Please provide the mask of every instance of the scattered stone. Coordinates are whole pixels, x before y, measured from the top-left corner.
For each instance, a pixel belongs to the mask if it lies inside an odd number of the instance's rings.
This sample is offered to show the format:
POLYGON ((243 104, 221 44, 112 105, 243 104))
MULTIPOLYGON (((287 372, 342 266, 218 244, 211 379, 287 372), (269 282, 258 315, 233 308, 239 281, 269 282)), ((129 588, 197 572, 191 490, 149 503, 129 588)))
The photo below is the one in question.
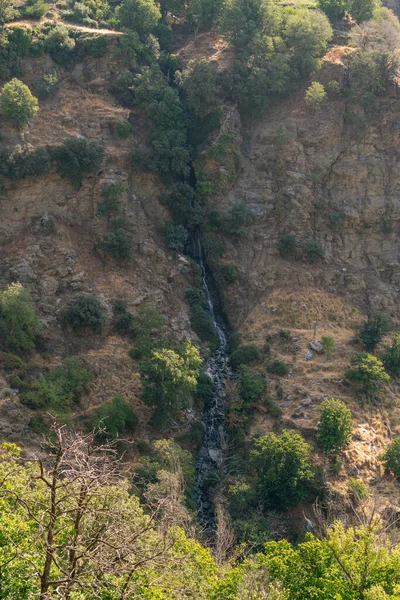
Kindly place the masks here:
POLYGON ((209 456, 213 462, 217 463, 218 464, 221 462, 222 458, 222 454, 220 450, 214 449, 209 449, 208 452, 209 456))
POLYGON ((313 402, 310 398, 306 398, 302 400, 301 403, 302 406, 309 406, 313 404, 313 402))
POLYGON ((349 474, 353 477, 358 477, 360 473, 360 472, 357 466, 355 465, 353 465, 349 470, 349 474))
POLYGON ((290 407, 292 404, 293 403, 289 401, 285 401, 284 403, 283 401, 283 406, 286 407, 290 407))
POLYGON ((308 350, 305 356, 305 360, 307 361, 311 361, 313 358, 313 353, 309 350, 308 350))
POLYGON ((324 349, 321 343, 316 341, 311 341, 309 345, 311 350, 312 350, 317 353, 320 354, 324 353, 324 349))

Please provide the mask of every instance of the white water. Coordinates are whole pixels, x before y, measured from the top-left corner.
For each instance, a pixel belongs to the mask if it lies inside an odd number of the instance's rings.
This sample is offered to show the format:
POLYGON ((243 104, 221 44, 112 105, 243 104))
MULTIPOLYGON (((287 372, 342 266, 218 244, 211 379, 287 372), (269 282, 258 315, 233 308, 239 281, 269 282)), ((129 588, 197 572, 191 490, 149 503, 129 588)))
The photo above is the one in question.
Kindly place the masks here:
POLYGON ((209 312, 219 340, 218 346, 207 365, 207 373, 213 382, 213 392, 211 401, 206 404, 203 415, 204 435, 203 443, 197 458, 197 466, 196 497, 200 522, 206 529, 215 529, 215 513, 212 489, 208 484, 210 474, 222 476, 223 472, 227 441, 225 422, 225 411, 226 393, 225 388, 226 380, 229 374, 228 359, 228 345, 227 336, 223 324, 217 320, 214 301, 210 282, 204 262, 201 246, 199 242, 199 261, 202 272, 203 286, 209 312))

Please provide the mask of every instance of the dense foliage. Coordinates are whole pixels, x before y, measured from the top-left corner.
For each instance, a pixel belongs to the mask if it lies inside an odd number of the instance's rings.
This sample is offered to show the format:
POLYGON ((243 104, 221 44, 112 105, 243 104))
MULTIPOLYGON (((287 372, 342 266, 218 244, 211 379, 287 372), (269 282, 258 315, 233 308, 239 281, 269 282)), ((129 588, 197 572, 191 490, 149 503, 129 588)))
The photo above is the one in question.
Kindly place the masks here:
POLYGON ((4 85, 0 94, 0 113, 6 118, 10 120, 13 124, 19 128, 26 126, 31 119, 35 116, 39 108, 37 99, 32 94, 29 87, 16 78, 14 78, 4 85))
POLYGON ((42 329, 42 325, 36 314, 28 291, 19 283, 14 283, 0 291, 0 348, 6 351, 10 351, 14 353, 26 353, 32 351, 35 346, 35 342, 42 329))
POLYGON ((320 420, 318 426, 317 439, 324 452, 336 455, 349 443, 351 437, 352 425, 352 419, 351 412, 342 401, 331 399, 323 402, 320 407, 321 413, 320 420))
POLYGON ((75 330, 85 329, 86 330, 90 329, 95 333, 101 333, 104 325, 104 312, 99 301, 94 297, 87 295, 82 295, 65 310, 63 317, 63 323, 70 326, 75 330))

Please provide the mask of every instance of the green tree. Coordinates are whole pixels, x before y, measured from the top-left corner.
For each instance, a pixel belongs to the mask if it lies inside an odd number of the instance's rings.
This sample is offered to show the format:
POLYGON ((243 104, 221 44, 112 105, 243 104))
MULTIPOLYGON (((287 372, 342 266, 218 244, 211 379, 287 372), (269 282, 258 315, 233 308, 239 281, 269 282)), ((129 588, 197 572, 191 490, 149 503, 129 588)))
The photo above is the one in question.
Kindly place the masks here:
POLYGON ((400 437, 393 440, 391 445, 387 447, 381 457, 385 464, 386 470, 393 473, 396 477, 400 477, 400 437))
POLYGON ((101 333, 104 326, 104 312, 99 301, 92 296, 80 295, 76 301, 67 308, 63 316, 63 321, 65 325, 70 325, 74 330, 85 329, 90 329, 95 333, 101 333))
POLYGON ((342 19, 345 15, 348 3, 347 0, 319 0, 318 5, 321 11, 322 11, 327 15, 330 20, 337 20, 342 19))
POLYGON ((165 232, 166 244, 168 248, 176 251, 181 253, 184 252, 185 246, 189 236, 188 232, 183 225, 172 223, 174 222, 168 222, 165 228, 165 232))
POLYGON ((0 112, 3 116, 11 121, 19 128, 25 127, 35 115, 39 109, 38 100, 32 94, 29 87, 16 78, 14 78, 4 85, 0 94, 0 112))
POLYGON ((324 87, 321 83, 317 82, 311 83, 306 92, 305 99, 306 104, 311 108, 315 109, 327 100, 327 94, 324 87))
POLYGON ((28 291, 19 283, 12 283, 0 292, 0 348, 3 350, 18 353, 24 353, 32 351, 35 346, 35 340, 42 330, 42 325, 36 314, 28 291))
POLYGON ((133 242, 124 229, 120 227, 115 227, 113 230, 105 233, 96 240, 96 247, 100 249, 105 257, 111 258, 120 261, 126 261, 132 259, 132 250, 133 242))
POLYGON ((323 402, 320 408, 321 412, 320 419, 318 426, 317 439, 323 450, 326 454, 338 455, 342 450, 349 443, 352 429, 352 419, 351 412, 342 401, 331 399, 323 402))
POLYGON ((372 17, 375 8, 377 8, 378 4, 377 0, 349 0, 347 9, 353 18, 357 23, 361 23, 365 21, 369 21, 372 17))
POLYGON ((368 320, 361 328, 358 334, 359 338, 364 345, 367 351, 373 351, 382 340, 385 335, 389 334, 392 328, 391 319, 378 312, 368 316, 368 320))
POLYGON ((379 358, 367 353, 360 353, 353 357, 351 361, 352 368, 349 369, 346 373, 346 377, 353 382, 362 385, 365 392, 370 392, 372 393, 380 391, 384 385, 390 381, 390 376, 385 372, 383 364, 379 358))
POLYGON ((180 409, 187 406, 191 391, 195 391, 202 361, 198 349, 188 339, 182 346, 176 350, 165 348, 158 350, 153 350, 151 360, 141 365, 141 377, 143 388, 143 397, 146 403, 155 408, 155 422, 160 425, 164 423, 180 409))
POLYGON ((90 141, 84 138, 77 139, 73 138, 69 138, 59 146, 53 149, 53 156, 57 164, 57 170, 62 177, 69 179, 76 188, 80 187, 84 174, 92 173, 99 169, 103 159, 104 153, 104 147, 94 141, 90 141))
POLYGON ((385 352, 382 358, 384 364, 386 369, 398 377, 400 377, 400 333, 395 333, 392 337, 392 345, 385 348, 385 352))
POLYGON ((107 402, 100 405, 96 410, 91 420, 91 425, 96 431, 95 436, 100 439, 116 439, 126 434, 131 433, 136 429, 138 422, 138 418, 133 409, 131 404, 125 400, 121 394, 116 394, 111 402, 107 402))
POLYGON ((189 62, 188 67, 181 72, 177 72, 177 79, 180 85, 186 93, 187 103, 191 112, 195 115, 203 118, 214 109, 217 102, 217 97, 216 74, 214 69, 210 62, 205 59, 200 59, 189 62))
POLYGON ((256 474, 259 500, 263 503, 266 510, 273 508, 283 510, 291 506, 296 506, 309 494, 311 485, 314 479, 314 474, 311 459, 312 454, 311 448, 300 435, 292 431, 284 431, 279 439, 275 434, 270 433, 255 440, 253 450, 251 454, 251 464, 256 474))
POLYGON ((4 25, 7 21, 11 21, 20 13, 16 7, 17 3, 16 0, 0 0, 0 27, 4 25))
POLYGON ((117 11, 117 15, 121 26, 134 31, 143 36, 151 33, 156 26, 161 17, 161 13, 156 3, 152 0, 124 0, 117 11))
POLYGON ((207 30, 211 28, 217 21, 221 12, 223 5, 223 0, 192 0, 191 6, 193 11, 194 16, 199 25, 202 30, 207 30))

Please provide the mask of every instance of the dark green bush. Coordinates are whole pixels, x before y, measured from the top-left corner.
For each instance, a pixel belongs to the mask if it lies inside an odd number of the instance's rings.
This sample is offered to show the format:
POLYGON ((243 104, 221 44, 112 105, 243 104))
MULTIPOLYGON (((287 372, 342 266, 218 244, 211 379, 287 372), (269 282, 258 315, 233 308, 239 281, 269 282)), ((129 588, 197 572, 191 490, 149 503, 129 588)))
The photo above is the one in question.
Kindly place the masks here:
POLYGON ((205 309, 203 305, 197 304, 193 304, 190 308, 190 321, 193 329, 199 337, 201 341, 207 342, 214 346, 218 345, 218 337, 216 332, 210 315, 205 309))
POLYGON ((287 257, 291 256, 295 253, 297 246, 297 241, 294 235, 290 234, 286 234, 279 240, 278 244, 278 248, 280 253, 283 257, 287 257))
POLYGON ((117 134, 120 139, 128 139, 131 135, 133 131, 133 128, 129 121, 124 121, 122 122, 117 122, 116 126, 116 130, 117 134))
POLYGON ((330 221, 333 229, 337 229, 341 227, 342 227, 345 215, 344 212, 340 211, 334 211, 330 216, 330 221))
POLYGON ((138 418, 133 409, 130 403, 125 400, 121 394, 116 394, 112 401, 103 404, 97 408, 91 421, 91 427, 97 431, 96 437, 100 439, 116 439, 126 434, 133 433, 138 425, 138 418))
POLYGON ((267 371, 272 374, 280 376, 285 376, 288 374, 289 370, 289 366, 284 361, 278 360, 274 360, 274 361, 267 365, 267 371))
POLYGON ((96 214, 100 217, 106 217, 109 221, 111 217, 115 217, 121 213, 122 208, 122 204, 120 197, 124 191, 124 186, 118 182, 103 184, 101 191, 102 200, 98 201, 96 214))
POLYGON ((30 18, 36 18, 38 19, 45 15, 46 15, 50 8, 50 5, 46 3, 41 0, 37 0, 35 3, 25 8, 25 15, 30 18))
POLYGON ((353 382, 362 385, 366 393, 370 393, 378 392, 386 384, 390 381, 389 375, 385 372, 383 363, 379 358, 367 353, 359 353, 351 359, 351 363, 352 367, 346 372, 346 377, 353 382))
POLYGON ((6 151, 0 154, 0 174, 11 179, 22 179, 32 177, 45 175, 51 168, 51 156, 46 148, 35 148, 29 144, 24 146, 16 145, 11 151, 6 151))
POLYGON ((222 265, 218 268, 217 277, 218 281, 224 284, 230 284, 234 282, 237 278, 238 274, 238 270, 234 265, 230 265, 226 264, 227 265, 222 265))
POLYGON ((384 462, 386 470, 392 473, 397 477, 400 478, 400 437, 393 440, 391 445, 387 447, 381 457, 384 462))
POLYGON ((385 352, 383 356, 383 362, 387 370, 395 375, 395 376, 400 377, 400 334, 394 333, 392 339, 392 345, 385 348, 385 352))
POLYGON ((78 52, 81 58, 87 55, 95 57, 102 57, 106 55, 108 50, 107 45, 107 36, 97 36, 95 37, 86 38, 79 41, 78 48, 78 52))
POLYGON ((309 239, 304 242, 304 248, 306 252, 307 259, 310 264, 314 264, 315 263, 324 257, 324 252, 322 246, 320 242, 316 240, 309 239))
POLYGON ((252 220, 251 214, 247 207, 244 203, 236 203, 232 208, 228 217, 225 228, 227 233, 231 235, 242 237, 247 236, 247 232, 245 228, 249 226, 252 220))
POLYGON ((174 250, 178 252, 184 252, 184 251, 188 237, 188 232, 183 225, 172 223, 174 222, 168 222, 165 227, 166 244, 169 249, 174 250))
POLYGON ((368 320, 361 328, 358 334, 358 337, 368 351, 373 351, 382 340, 384 336, 391 332, 392 326, 391 319, 379 312, 369 315, 368 320))
POLYGON ((59 87, 59 83, 58 78, 56 73, 47 73, 42 76, 35 79, 33 86, 33 90, 37 97, 41 99, 44 99, 49 97, 58 91, 59 87))
POLYGON ((77 139, 73 138, 69 138, 60 146, 53 148, 52 153, 57 165, 57 170, 62 177, 69 179, 74 186, 79 188, 82 182, 83 175, 94 172, 100 168, 104 154, 104 149, 101 145, 94 141, 90 141, 84 138, 77 139))
POLYGON ((212 399, 213 395, 213 383, 209 375, 203 372, 201 372, 198 378, 197 386, 195 391, 193 395, 195 400, 200 404, 199 408, 203 409, 212 399))
POLYGON ((124 229, 117 228, 117 229, 105 233, 96 240, 96 247, 100 249, 104 256, 110 258, 120 261, 126 261, 132 258, 132 245, 133 247, 132 239, 129 237, 124 229))
POLYGON ((121 335, 133 332, 132 331, 132 327, 134 323, 135 319, 133 314, 129 312, 125 312, 120 314, 119 318, 115 321, 114 329, 121 335))
POLYGON ((10 120, 16 127, 21 128, 25 127, 28 123, 35 115, 39 108, 37 98, 33 96, 28 86, 16 78, 14 78, 4 85, 0 94, 0 112, 5 118, 10 120))
POLYGON ((255 362, 260 358, 260 352, 257 346, 253 345, 244 345, 239 347, 230 355, 230 362, 233 368, 238 368, 242 364, 247 364, 255 362))
POLYGON ((240 395, 245 407, 248 407, 256 403, 261 399, 266 387, 265 377, 260 373, 252 373, 249 368, 244 365, 240 366, 240 379, 239 381, 240 395))
POLYGON ((81 295, 77 300, 66 309, 63 318, 64 325, 70 325, 74 330, 85 329, 90 329, 95 333, 101 333, 104 325, 104 313, 99 301, 93 297, 81 295))
POLYGON ((36 314, 28 291, 19 283, 13 283, 0 291, 0 348, 5 351, 15 353, 26 353, 32 351, 35 347, 35 343, 42 329, 42 325, 36 314))
POLYGON ((53 29, 51 30, 46 38, 44 47, 45 51, 49 52, 54 62, 65 67, 69 67, 74 65, 74 53, 76 45, 75 40, 71 37, 70 37, 68 29, 62 25, 58 25, 53 29))
POLYGON ((196 304, 200 305, 204 307, 205 305, 205 297, 202 288, 189 288, 185 290, 185 296, 191 306, 196 304))
POLYGON ((323 402, 320 408, 321 412, 317 435, 317 440, 325 453, 329 454, 338 455, 350 441, 352 429, 352 419, 351 412, 344 403, 338 400, 331 399, 323 402))

